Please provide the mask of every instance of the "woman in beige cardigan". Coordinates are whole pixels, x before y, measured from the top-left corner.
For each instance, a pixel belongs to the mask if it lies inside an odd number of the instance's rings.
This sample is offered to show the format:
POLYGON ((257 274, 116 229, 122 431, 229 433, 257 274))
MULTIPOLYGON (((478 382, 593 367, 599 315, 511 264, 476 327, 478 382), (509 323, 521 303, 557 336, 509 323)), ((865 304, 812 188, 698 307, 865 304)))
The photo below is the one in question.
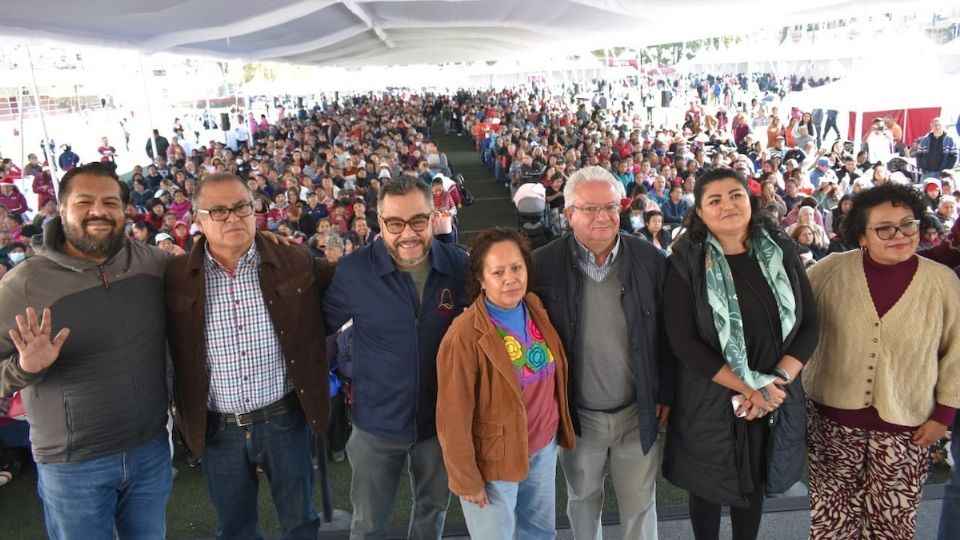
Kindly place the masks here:
POLYGON ((828 256, 810 270, 809 276, 817 302, 822 326, 820 342, 802 377, 809 399, 808 441, 810 474, 811 538, 913 538, 921 492, 928 473, 929 446, 943 437, 960 403, 960 283, 949 268, 917 256, 919 221, 925 211, 919 194, 909 186, 888 184, 858 193, 841 232, 848 245, 859 245, 861 250, 828 256))

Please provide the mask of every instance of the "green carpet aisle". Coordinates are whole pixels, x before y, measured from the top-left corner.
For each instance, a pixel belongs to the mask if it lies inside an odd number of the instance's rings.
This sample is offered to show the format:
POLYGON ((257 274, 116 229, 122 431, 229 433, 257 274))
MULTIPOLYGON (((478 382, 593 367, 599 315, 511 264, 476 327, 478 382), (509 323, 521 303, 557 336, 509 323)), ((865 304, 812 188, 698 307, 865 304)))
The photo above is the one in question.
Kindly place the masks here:
POLYGON ((461 208, 459 212, 459 243, 466 245, 472 236, 478 232, 494 226, 516 227, 517 221, 515 208, 509 199, 509 190, 501 184, 494 183, 492 174, 481 164, 479 155, 469 138, 455 135, 445 136, 439 123, 433 128, 433 138, 437 141, 439 150, 446 154, 451 165, 465 177, 467 186, 476 199, 472 206, 461 208))

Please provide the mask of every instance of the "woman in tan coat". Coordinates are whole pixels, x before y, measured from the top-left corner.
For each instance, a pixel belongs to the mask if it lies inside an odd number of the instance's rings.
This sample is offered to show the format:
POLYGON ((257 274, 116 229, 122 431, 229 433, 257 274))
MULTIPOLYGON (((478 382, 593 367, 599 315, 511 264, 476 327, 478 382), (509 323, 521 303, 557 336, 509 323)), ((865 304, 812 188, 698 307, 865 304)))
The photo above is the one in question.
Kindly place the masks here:
POLYGON ((567 363, 558 334, 550 322, 541 301, 526 286, 532 262, 528 241, 516 230, 497 228, 480 233, 472 242, 467 286, 476 301, 453 322, 442 341, 438 355, 437 429, 452 492, 460 496, 465 519, 472 538, 493 539, 535 539, 555 537, 555 478, 558 446, 572 450, 575 438, 567 402, 567 363))

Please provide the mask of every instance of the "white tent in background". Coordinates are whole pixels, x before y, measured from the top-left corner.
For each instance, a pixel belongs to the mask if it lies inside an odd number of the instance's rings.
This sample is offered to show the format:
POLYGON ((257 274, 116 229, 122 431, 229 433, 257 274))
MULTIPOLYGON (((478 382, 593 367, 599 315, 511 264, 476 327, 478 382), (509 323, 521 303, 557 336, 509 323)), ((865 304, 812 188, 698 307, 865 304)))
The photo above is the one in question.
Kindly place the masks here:
MULTIPOLYGON (((908 122, 910 110, 938 108, 942 110, 952 107, 960 80, 960 76, 949 76, 912 70, 902 75, 892 75, 888 73, 858 72, 833 83, 801 92, 790 93, 783 99, 783 109, 787 111, 794 107, 807 111, 817 108, 841 111, 840 119, 846 119, 845 113, 856 113, 854 141, 859 143, 863 130, 863 123, 873 119, 863 117, 864 113, 880 111, 904 111, 908 122)), ((951 118, 944 118, 946 125, 953 125, 951 118)), ((841 130, 845 137, 847 132, 841 130)))
MULTIPOLYGON (((861 35, 833 30, 815 35, 815 41, 808 38, 796 43, 789 41, 782 43, 775 37, 759 41, 743 42, 726 49, 710 49, 678 65, 680 71, 692 73, 772 72, 781 75, 800 75, 816 77, 839 76, 850 70, 864 70, 866 65, 886 69, 901 62, 912 69, 926 69, 937 72, 942 71, 939 59, 945 52, 945 46, 938 46, 919 32, 901 33, 872 33, 861 35)), ((955 54, 960 56, 960 40, 956 40, 957 44, 955 54)))
POLYGON ((960 75, 960 39, 953 39, 953 40, 941 46, 939 52, 940 59, 944 72, 954 74, 960 75))

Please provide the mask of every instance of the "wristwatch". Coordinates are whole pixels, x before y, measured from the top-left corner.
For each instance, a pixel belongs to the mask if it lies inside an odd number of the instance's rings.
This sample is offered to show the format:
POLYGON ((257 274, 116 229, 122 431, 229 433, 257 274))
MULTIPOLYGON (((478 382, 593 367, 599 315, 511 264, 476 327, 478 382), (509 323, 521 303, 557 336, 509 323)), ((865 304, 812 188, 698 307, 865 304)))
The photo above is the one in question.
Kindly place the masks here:
POLYGON ((792 379, 787 371, 781 367, 778 366, 773 369, 773 374, 778 377, 784 380, 787 386, 792 382, 792 379))

